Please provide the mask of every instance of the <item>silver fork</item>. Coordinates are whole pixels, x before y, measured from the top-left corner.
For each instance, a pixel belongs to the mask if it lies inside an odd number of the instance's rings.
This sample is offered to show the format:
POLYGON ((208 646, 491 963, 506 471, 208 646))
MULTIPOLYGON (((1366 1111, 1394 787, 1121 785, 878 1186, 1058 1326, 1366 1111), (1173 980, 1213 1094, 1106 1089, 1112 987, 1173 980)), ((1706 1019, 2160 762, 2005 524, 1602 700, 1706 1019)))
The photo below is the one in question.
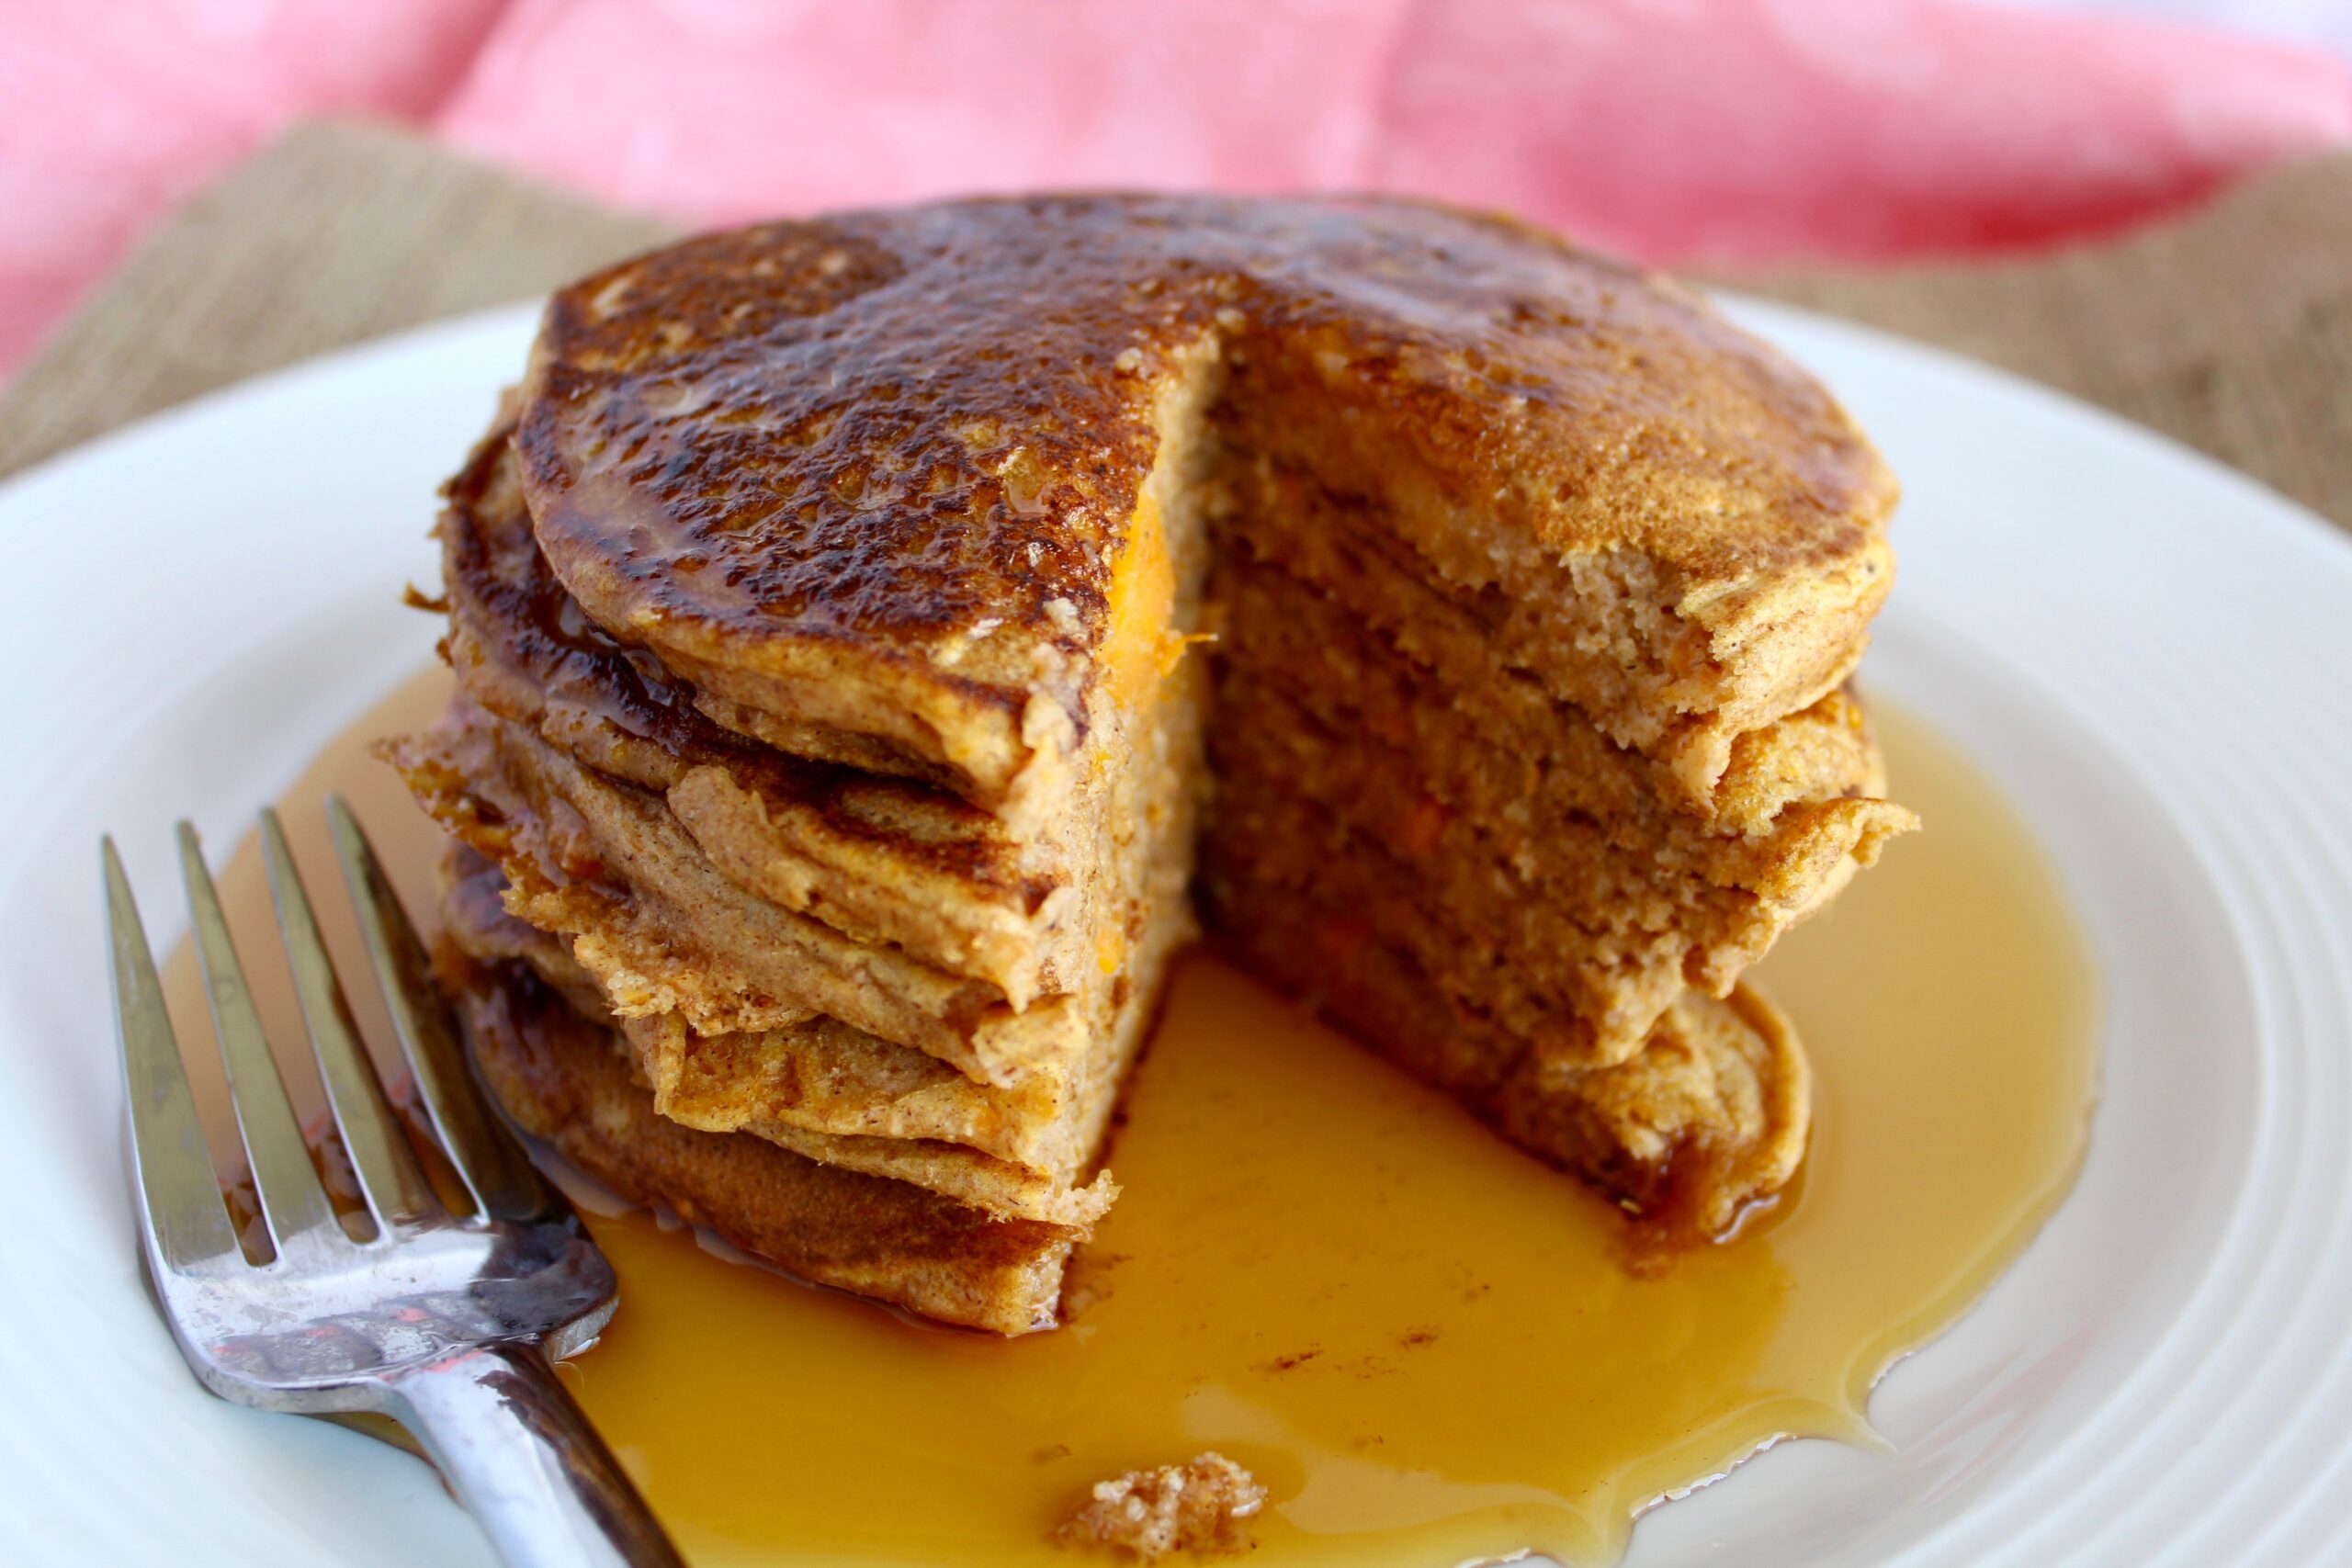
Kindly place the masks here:
POLYGON ((146 1263, 173 1332, 196 1376, 218 1396, 264 1410, 390 1416, 413 1434, 510 1564, 677 1564, 678 1556, 624 1472, 554 1373, 550 1360, 586 1347, 608 1322, 616 1300, 616 1276, 572 1212, 481 1100, 429 976, 422 945, 351 812, 338 798, 328 803, 334 842, 371 964, 438 1142, 472 1201, 472 1215, 451 1214, 424 1173, 368 1061, 275 813, 260 816, 269 882, 303 1020, 339 1131, 375 1226, 372 1240, 356 1240, 329 1202, 279 1077, 192 826, 179 824, 178 841, 211 1013, 274 1259, 249 1263, 224 1204, 133 897, 111 839, 102 845, 113 973, 129 1111, 129 1145, 146 1263))

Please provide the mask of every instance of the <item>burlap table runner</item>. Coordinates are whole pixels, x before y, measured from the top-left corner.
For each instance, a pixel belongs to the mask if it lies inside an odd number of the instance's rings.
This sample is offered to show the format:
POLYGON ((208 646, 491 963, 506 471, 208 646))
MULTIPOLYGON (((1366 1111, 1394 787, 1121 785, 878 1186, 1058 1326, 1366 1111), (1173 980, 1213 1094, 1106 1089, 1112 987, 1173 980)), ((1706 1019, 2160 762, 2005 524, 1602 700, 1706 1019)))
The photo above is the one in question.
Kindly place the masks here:
MULTIPOLYGON (((610 211, 377 126, 323 122, 297 130, 229 175, 158 231, 80 309, 0 397, 0 474, 206 390, 344 344, 464 310, 523 299, 671 233, 664 221, 610 211)), ((1939 344, 2072 391, 2198 446, 2352 529, 2352 154, 2315 160, 2246 184, 2193 215, 2115 241, 2020 260, 1894 269, 1821 270, 1722 281, 1939 344)))

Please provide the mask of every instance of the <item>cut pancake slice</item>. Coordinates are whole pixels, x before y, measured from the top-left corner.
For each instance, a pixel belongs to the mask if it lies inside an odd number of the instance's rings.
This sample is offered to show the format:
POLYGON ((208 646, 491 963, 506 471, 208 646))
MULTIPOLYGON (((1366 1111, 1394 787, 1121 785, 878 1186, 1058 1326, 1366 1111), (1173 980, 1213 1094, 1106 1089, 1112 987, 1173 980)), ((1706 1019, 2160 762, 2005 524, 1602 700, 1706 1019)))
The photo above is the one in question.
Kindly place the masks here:
POLYGON ((1490 858, 1464 863, 1439 861, 1432 878, 1394 846, 1351 826, 1340 807, 1287 791, 1282 774, 1224 767, 1205 857, 1215 864, 1248 867, 1255 897, 1343 906, 1379 942, 1408 953, 1450 994, 1475 999, 1548 1060, 1589 1067, 1623 1060, 1638 1050, 1655 1019, 1686 988, 1679 959, 1684 941, 1674 930, 1586 929, 1561 904, 1529 898, 1516 890, 1517 874, 1490 858), (1605 1041, 1591 1019, 1612 1029, 1605 1041))
POLYGON ((715 864, 752 894, 867 941, 898 944, 922 962, 998 987, 1017 1010, 1039 995, 1071 988, 1092 961, 1086 899, 1093 880, 1076 875, 1080 850, 1065 816, 1027 840, 1015 838, 999 818, 933 785, 788 754, 745 739, 703 713, 697 694, 675 681, 645 652, 621 645, 588 620, 548 570, 522 502, 508 426, 497 427, 449 484, 439 528, 452 627, 447 652, 463 691, 477 705, 529 729, 578 761, 664 796, 673 814, 715 864))
POLYGON ((1789 925, 1820 905, 1914 818, 1875 795, 1883 772, 1857 701, 1841 691, 1743 739, 1717 790, 1727 809, 1706 821, 1660 804, 1654 762, 1615 744, 1525 678, 1481 659, 1433 671, 1406 655, 1311 585, 1231 551, 1218 564, 1211 592, 1224 613, 1211 754, 1218 795, 1208 834, 1222 859, 1251 866, 1257 886, 1345 897, 1384 936, 1566 1065, 1598 1067, 1626 1059, 1686 985, 1721 996, 1789 925))
POLYGON ((1744 986, 1723 1000, 1686 990, 1664 1010, 1635 1054, 1609 1067, 1565 1067, 1545 1061, 1527 1037, 1430 979, 1413 956, 1383 944, 1356 908, 1254 883, 1250 870, 1220 860, 1212 847, 1201 876, 1204 917, 1227 953, 1269 983, 1308 1002, 1340 1028, 1461 1102, 1518 1145, 1593 1186, 1654 1230, 1684 1239, 1722 1235, 1745 1210, 1784 1187, 1803 1158, 1809 1124, 1809 1067, 1794 1031, 1779 1012, 1744 986))
MULTIPOLYGON (((1653 760, 1611 741, 1580 708, 1555 698, 1537 681, 1498 659, 1474 625, 1453 624, 1440 608, 1382 626, 1324 584, 1261 558, 1250 538, 1220 554, 1209 593, 1217 614, 1219 666, 1248 666, 1302 699, 1312 711, 1405 750, 1464 799, 1500 812, 1513 800, 1541 795, 1554 812, 1606 826, 1618 843, 1664 850, 1685 860, 1743 840, 1770 842, 1787 828, 1781 815, 1794 806, 1861 799, 1901 824, 1911 817, 1883 802, 1884 767, 1858 705, 1838 688, 1739 736, 1702 818, 1694 818, 1674 803, 1671 781, 1653 760), (1482 791, 1472 788, 1481 769, 1493 773, 1482 791)), ((1425 594, 1424 585, 1391 576, 1404 592, 1425 594)), ((1357 575, 1375 574, 1359 560, 1357 575)))
POLYGON ((1083 1228, 1001 1216, 913 1184, 819 1161, 754 1135, 702 1132, 661 1117, 648 1090, 633 1080, 627 1048, 611 1031, 588 1021, 519 964, 484 964, 445 947, 440 964, 474 1060, 488 1088, 524 1132, 548 1143, 583 1171, 631 1201, 666 1208, 800 1277, 898 1304, 943 1322, 1013 1336, 1056 1326, 1063 1269, 1083 1228))

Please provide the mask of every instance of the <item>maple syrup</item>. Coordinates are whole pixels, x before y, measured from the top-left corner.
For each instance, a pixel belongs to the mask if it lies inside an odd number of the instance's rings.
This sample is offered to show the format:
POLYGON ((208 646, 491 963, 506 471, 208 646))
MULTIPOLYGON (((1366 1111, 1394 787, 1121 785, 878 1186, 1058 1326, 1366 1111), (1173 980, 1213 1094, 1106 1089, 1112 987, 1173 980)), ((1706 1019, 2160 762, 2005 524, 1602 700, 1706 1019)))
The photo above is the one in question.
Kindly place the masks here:
MULTIPOLYGON (((605 1338, 564 1374, 692 1560, 707 1565, 812 1562, 985 1565, 1063 1560, 1046 1535, 1096 1479, 1216 1449, 1251 1469, 1271 1495, 1254 1527, 1258 1563, 1454 1564, 1534 1550, 1573 1563, 1605 1562, 1623 1551, 1634 1513, 1783 1435, 1867 1440, 1867 1393, 1890 1362, 1952 1323, 2016 1255, 2067 1190, 2082 1156, 2096 1079, 2094 971, 2056 884, 2021 820, 1974 767, 1921 721, 1882 704, 1875 716, 1900 796, 1927 821, 1821 917, 1789 935, 1752 977, 1795 1019, 1816 1066, 1812 1153, 1797 1184, 1731 1244, 1692 1251, 1654 1279, 1622 1267, 1623 1224, 1603 1204, 1495 1139, 1461 1112, 1207 956, 1185 961, 1130 1095, 1113 1164, 1125 1191, 1072 1270, 1068 1327, 1013 1342, 933 1326, 729 1259, 692 1233, 605 1201, 590 1221, 623 1280, 622 1305, 605 1338)), ((365 742, 431 721, 448 688, 437 669, 391 696, 322 754, 280 805, 345 973, 363 975, 318 807, 331 790, 353 801, 412 910, 429 917, 437 835, 365 742)), ((249 839, 219 878, 275 1040, 301 1038, 269 931, 259 859, 249 839)), ((183 944, 165 977, 191 1057, 207 1044, 192 959, 183 944)), ((352 998, 371 1043, 386 1039, 379 1006, 362 984, 352 998)), ((288 1078, 315 1114, 315 1072, 296 1062, 288 1078)))

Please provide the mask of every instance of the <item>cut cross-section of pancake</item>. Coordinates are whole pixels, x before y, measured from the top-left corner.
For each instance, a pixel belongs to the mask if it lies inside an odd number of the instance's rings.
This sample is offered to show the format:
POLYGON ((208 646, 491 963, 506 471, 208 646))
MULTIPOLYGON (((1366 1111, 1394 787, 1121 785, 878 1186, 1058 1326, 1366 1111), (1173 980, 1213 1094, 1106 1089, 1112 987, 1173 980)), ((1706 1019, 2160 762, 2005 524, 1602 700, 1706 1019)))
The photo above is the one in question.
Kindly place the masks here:
POLYGON ((1482 994, 1548 1057, 1589 1066, 1623 1060, 1687 985, 1721 996, 1786 928, 1824 902, 1914 816, 1880 797, 1883 768, 1856 699, 1842 690, 1737 739, 1709 818, 1683 814, 1660 799, 1657 764, 1614 744, 1528 679, 1481 657, 1432 666, 1409 656, 1300 579, 1249 562, 1238 549, 1220 558, 1210 593, 1222 614, 1210 753, 1218 785, 1208 837, 1221 857, 1251 863, 1261 886, 1348 887, 1363 911, 1437 971, 1476 964, 1494 974, 1482 994))
POLYGON ((1802 1159, 1810 1121, 1809 1068, 1793 1027, 1751 989, 1738 987, 1725 1000, 1684 991, 1663 1011, 1636 1052, 1608 1067, 1563 1067, 1532 1052, 1524 1034, 1430 976, 1412 954, 1386 946, 1353 904, 1253 882, 1250 869, 1223 861, 1213 845, 1202 878, 1207 917, 1243 964, 1271 983, 1306 1000, 1340 1028, 1458 1100, 1522 1148, 1580 1177, 1630 1212, 1679 1236, 1711 1236, 1730 1228, 1748 1205, 1783 1187, 1802 1159))

